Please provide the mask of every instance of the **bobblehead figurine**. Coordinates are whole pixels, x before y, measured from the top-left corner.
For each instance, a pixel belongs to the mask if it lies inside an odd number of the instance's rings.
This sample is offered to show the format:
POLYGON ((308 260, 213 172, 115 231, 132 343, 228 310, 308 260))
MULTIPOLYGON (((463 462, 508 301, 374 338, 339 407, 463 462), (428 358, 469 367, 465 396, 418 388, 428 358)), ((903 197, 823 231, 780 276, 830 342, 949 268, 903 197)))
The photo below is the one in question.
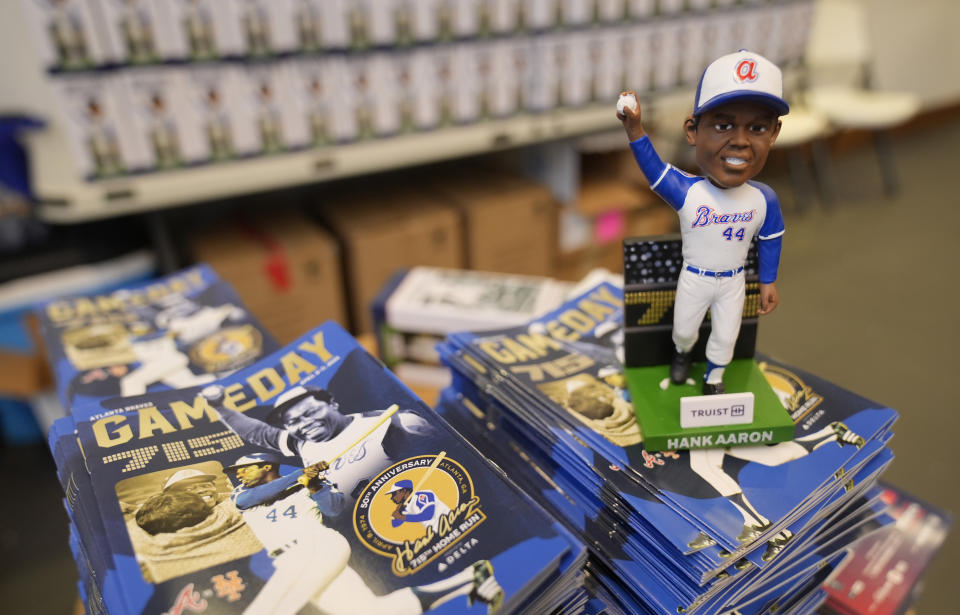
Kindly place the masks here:
POLYGON ((642 127, 640 104, 634 91, 623 92, 617 106, 617 117, 622 121, 635 157, 651 188, 678 212, 680 221, 683 263, 677 284, 672 336, 675 347, 670 369, 670 381, 677 386, 686 383, 691 367, 691 350, 697 341, 699 329, 708 309, 711 313, 711 331, 706 348, 707 363, 702 386, 703 395, 725 394, 723 378, 725 367, 730 364, 741 325, 745 296, 744 266, 752 238, 757 237, 760 292, 758 314, 770 314, 779 303, 776 284, 784 225, 777 197, 769 187, 752 179, 762 170, 781 125, 779 118, 790 110, 783 97, 782 74, 777 66, 758 54, 743 50, 718 58, 705 69, 697 89, 693 112, 684 122, 686 141, 696 148, 696 161, 705 176, 692 176, 662 162, 642 127))

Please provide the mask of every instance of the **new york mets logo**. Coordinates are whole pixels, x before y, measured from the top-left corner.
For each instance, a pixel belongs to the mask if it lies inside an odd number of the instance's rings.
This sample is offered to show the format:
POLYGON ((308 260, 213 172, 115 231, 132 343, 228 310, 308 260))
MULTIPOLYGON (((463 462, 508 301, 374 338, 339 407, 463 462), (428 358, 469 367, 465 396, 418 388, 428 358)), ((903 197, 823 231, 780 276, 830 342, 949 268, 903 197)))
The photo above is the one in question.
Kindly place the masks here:
POLYGON ((756 62, 753 60, 743 60, 738 63, 735 69, 735 75, 737 80, 741 82, 752 82, 757 80, 758 76, 756 62))

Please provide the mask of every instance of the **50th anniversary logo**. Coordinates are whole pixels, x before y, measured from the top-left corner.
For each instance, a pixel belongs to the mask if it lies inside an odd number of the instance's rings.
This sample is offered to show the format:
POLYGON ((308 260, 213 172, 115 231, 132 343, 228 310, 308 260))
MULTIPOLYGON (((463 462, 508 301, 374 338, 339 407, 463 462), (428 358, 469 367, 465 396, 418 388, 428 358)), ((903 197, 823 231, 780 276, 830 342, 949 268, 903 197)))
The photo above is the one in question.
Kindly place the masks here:
POLYGON ((461 465, 441 452, 436 455, 423 455, 406 459, 388 468, 372 480, 358 497, 354 512, 354 530, 363 543, 374 552, 393 559, 392 567, 395 574, 402 576, 414 573, 458 542, 486 519, 474 490, 471 477, 461 465))

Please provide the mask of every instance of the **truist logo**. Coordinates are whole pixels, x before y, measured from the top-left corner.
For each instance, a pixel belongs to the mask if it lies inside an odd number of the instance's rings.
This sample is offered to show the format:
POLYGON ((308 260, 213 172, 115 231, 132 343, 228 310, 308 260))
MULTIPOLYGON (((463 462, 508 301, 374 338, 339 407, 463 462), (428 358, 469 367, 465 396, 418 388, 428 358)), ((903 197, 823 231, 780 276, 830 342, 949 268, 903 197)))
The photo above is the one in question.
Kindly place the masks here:
POLYGON ((743 212, 720 214, 715 213, 713 209, 705 205, 701 205, 696 212, 696 216, 690 228, 705 227, 714 224, 731 224, 739 222, 747 222, 752 221, 755 213, 753 209, 743 212))
POLYGON ((182 589, 172 608, 162 615, 181 615, 185 612, 201 613, 205 611, 208 605, 207 601, 201 597, 199 593, 194 590, 194 584, 190 583, 182 589))
POLYGON ((735 75, 738 82, 753 82, 758 79, 757 66, 755 60, 742 60, 737 65, 735 69, 735 75))

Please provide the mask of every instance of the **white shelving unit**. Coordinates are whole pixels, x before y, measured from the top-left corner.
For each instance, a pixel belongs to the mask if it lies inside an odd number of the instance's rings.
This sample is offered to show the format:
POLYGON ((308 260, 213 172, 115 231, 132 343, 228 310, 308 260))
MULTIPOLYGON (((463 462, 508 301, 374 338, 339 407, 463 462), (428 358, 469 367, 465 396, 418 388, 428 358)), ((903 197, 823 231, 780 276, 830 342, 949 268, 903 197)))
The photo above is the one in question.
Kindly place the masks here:
MULTIPOLYGON (((132 214, 158 212, 167 208, 269 190, 303 185, 454 158, 531 146, 541 168, 533 173, 550 185, 561 201, 570 202, 576 193, 575 137, 620 128, 614 114, 615 94, 608 104, 568 107, 398 135, 327 146, 92 179, 78 171, 77 140, 61 102, 64 93, 57 88, 72 80, 90 78, 94 86, 86 91, 97 92, 97 77, 141 70, 143 66, 104 63, 101 67, 51 74, 36 32, 26 14, 26 0, 0 1, 0 48, 8 59, 0 67, 0 113, 25 112, 46 122, 46 126, 24 136, 31 160, 31 179, 40 217, 49 222, 67 224, 132 214)), ((797 21, 812 5, 812 0, 708 0, 696 1, 650 0, 634 4, 646 6, 650 17, 633 21, 656 33, 657 44, 648 41, 650 56, 634 59, 644 65, 668 63, 663 82, 654 70, 646 91, 637 86, 644 100, 644 117, 653 118, 677 100, 671 96, 679 73, 688 87, 706 56, 717 52, 708 43, 727 49, 737 30, 762 53, 769 46, 788 61, 795 60, 802 46, 777 43, 778 36, 801 40, 806 32, 797 21), (731 34, 718 43, 718 31, 731 34)), ((545 33, 546 37, 595 31, 588 25, 545 33)), ((119 113, 134 114, 135 110, 121 107, 119 113)), ((154 66, 191 66, 174 62, 154 66)), ((596 70, 596 65, 587 65, 587 73, 596 70)), ((80 0, 95 4, 101 0, 80 0)))
MULTIPOLYGON (((63 170, 73 168, 72 163, 33 165, 33 183, 41 218, 54 223, 73 223, 108 217, 151 211, 184 204, 306 184, 555 140, 618 127, 611 107, 604 106, 526 115, 421 133, 180 169, 91 181, 79 181, 63 170)), ((52 128, 28 135, 28 146, 32 156, 49 160, 61 157, 67 147, 52 128)))

